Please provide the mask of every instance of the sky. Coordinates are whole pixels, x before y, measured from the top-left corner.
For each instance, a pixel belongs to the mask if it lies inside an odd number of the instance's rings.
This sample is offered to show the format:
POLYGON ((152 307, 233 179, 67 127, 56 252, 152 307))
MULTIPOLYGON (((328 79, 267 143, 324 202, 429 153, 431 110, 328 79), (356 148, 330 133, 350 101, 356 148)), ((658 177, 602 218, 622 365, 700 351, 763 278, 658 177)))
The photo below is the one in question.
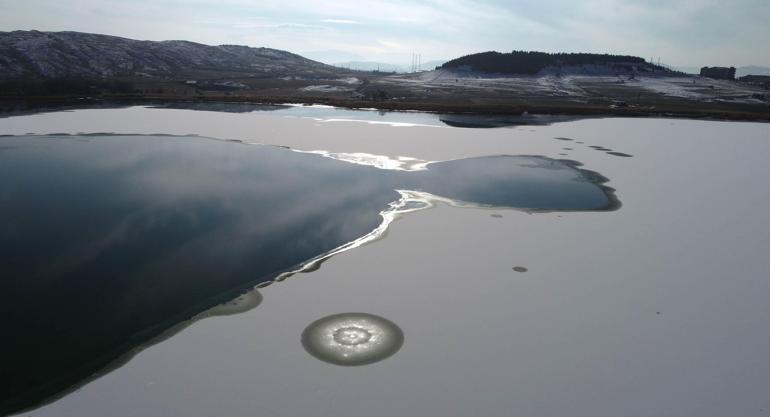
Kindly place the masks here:
POLYGON ((0 31, 37 29, 47 31, 73 30, 150 40, 182 39, 208 44, 240 44, 258 47, 263 46, 286 50, 330 63, 359 60, 409 64, 412 53, 420 53, 423 62, 451 58, 482 51, 536 50, 550 52, 592 52, 636 55, 677 67, 770 65, 770 0, 524 0, 520 1, 478 0, 356 0, 0 0, 0 31))

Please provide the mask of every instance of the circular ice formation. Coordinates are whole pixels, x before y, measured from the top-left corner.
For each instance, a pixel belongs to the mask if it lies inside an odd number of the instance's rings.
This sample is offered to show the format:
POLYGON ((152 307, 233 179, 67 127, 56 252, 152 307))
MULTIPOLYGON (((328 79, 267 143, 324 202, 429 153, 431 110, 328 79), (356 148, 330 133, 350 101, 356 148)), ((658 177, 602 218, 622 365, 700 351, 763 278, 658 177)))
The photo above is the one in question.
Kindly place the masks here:
POLYGON ((320 360, 330 363, 343 366, 355 366, 373 363, 384 359, 396 353, 403 346, 404 337, 403 333, 399 327, 391 321, 375 315, 364 313, 343 313, 324 317, 310 324, 302 333, 302 344, 308 353, 320 360))
POLYGON ((353 346, 362 344, 367 342, 372 339, 372 335, 367 329, 352 326, 338 329, 334 332, 333 337, 334 341, 343 345, 353 346))

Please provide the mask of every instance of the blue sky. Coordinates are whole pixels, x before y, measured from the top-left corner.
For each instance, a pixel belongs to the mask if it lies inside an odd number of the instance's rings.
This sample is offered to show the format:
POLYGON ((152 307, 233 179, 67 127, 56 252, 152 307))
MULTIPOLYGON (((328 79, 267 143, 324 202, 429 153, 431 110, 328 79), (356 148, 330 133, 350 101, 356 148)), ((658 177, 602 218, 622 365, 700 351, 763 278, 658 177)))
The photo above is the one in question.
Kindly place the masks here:
POLYGON ((448 58, 486 50, 510 51, 515 49, 549 51, 622 53, 654 58, 675 66, 727 65, 770 65, 770 0, 667 0, 479 1, 461 0, 407 1, 233 0, 0 0, 0 30, 34 29, 43 30, 73 30, 152 40, 183 39, 209 44, 229 43, 271 47, 335 61, 359 59, 408 64, 412 52, 421 52, 423 61, 448 58))

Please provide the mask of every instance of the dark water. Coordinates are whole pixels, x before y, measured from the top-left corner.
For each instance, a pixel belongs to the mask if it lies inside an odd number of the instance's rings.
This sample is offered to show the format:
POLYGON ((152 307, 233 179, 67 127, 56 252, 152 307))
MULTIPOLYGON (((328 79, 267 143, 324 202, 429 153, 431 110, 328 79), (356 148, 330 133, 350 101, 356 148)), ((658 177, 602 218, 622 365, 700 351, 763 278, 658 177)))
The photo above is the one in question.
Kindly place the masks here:
POLYGON ((409 172, 382 170, 275 147, 257 146, 193 137, 86 135, 82 136, 0 137, 0 323, 5 333, 0 349, 0 415, 31 406, 82 380, 131 349, 181 321, 371 231, 381 223, 380 212, 400 197, 396 189, 418 190, 469 203, 536 210, 614 210, 619 205, 605 179, 570 162, 534 156, 498 156, 433 163, 427 171, 409 172))
POLYGON ((239 103, 235 102, 231 103, 219 102, 165 102, 151 106, 154 108, 163 109, 189 110, 200 111, 207 111, 231 113, 246 113, 268 111, 291 111, 293 106, 277 104, 245 103, 239 103))
POLYGON ((583 116, 545 115, 528 114, 526 113, 519 115, 495 115, 473 114, 442 114, 439 118, 441 122, 448 126, 466 128, 494 128, 524 126, 544 126, 564 122, 580 120, 590 118, 583 116))

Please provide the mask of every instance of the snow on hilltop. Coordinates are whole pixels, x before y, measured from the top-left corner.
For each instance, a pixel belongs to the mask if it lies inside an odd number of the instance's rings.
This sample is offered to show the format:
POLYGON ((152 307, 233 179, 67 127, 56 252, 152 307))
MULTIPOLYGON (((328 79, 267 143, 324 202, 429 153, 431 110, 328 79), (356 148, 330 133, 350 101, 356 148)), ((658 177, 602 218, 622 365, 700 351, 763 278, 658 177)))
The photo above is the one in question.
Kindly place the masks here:
POLYGON ((50 78, 70 76, 83 77, 99 77, 129 75, 182 75, 206 71, 229 72, 270 75, 291 73, 304 74, 328 74, 337 71, 333 67, 281 50, 232 45, 211 46, 185 41, 141 41, 112 36, 74 32, 15 31, 11 32, 0 32, 0 80, 23 77, 41 77, 50 78))

